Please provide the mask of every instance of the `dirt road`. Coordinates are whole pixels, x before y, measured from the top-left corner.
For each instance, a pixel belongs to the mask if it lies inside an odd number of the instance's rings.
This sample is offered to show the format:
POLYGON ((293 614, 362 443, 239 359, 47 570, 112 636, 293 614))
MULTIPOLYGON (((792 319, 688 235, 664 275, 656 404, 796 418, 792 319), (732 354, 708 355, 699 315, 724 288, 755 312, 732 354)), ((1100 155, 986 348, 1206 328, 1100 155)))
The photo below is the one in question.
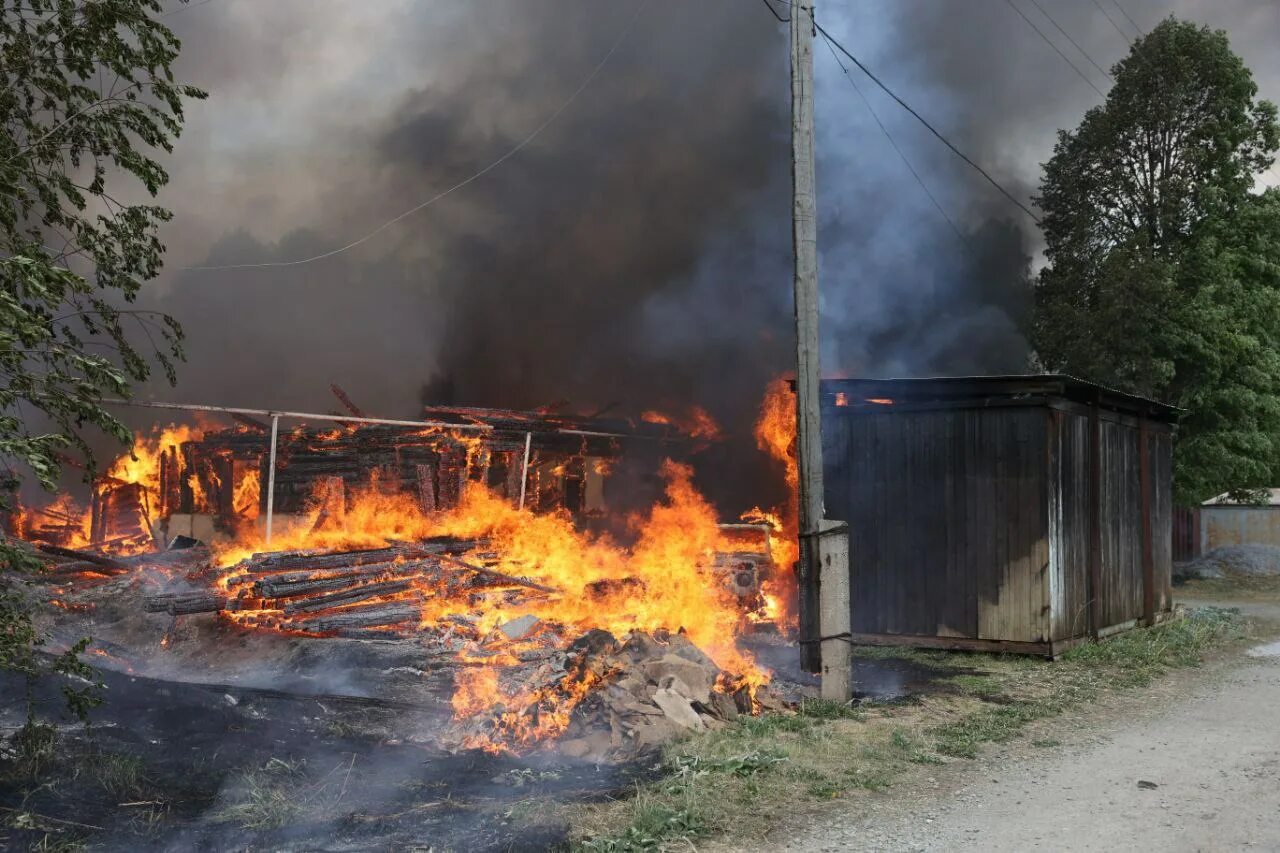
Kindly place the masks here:
POLYGON ((831 814, 814 819, 805 831, 771 847, 795 851, 909 851, 1144 850, 1199 851, 1280 850, 1280 642, 1257 646, 1244 663, 1190 673, 1150 690, 1147 702, 1133 702, 1063 736, 1063 745, 1040 749, 1025 742, 981 760, 952 781, 934 779, 936 790, 888 797, 846 818, 831 814))

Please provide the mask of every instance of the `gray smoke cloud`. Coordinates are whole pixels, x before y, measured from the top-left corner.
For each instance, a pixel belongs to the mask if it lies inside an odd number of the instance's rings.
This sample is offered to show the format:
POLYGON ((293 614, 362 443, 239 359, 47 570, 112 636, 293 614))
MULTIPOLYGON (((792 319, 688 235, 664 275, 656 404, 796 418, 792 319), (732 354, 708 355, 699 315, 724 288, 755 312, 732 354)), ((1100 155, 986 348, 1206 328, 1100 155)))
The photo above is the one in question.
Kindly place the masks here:
MULTIPOLYGON (((166 19, 185 41, 180 76, 209 88, 171 162, 169 267, 145 298, 184 320, 191 339, 178 390, 147 389, 159 398, 254 406, 331 410, 331 380, 379 415, 412 416, 423 399, 520 407, 566 399, 585 409, 620 401, 626 408, 704 404, 735 430, 734 453, 751 451, 749 424, 765 382, 791 367, 789 141, 786 28, 750 0, 651 0, 594 82, 528 146, 476 181, 345 253, 303 266, 197 272, 183 267, 297 259, 333 250, 493 162, 561 107, 627 25, 637 5, 564 0, 353 4, 332 0, 216 0, 166 19)), ((1021 329, 1030 305, 1029 276, 1040 246, 1035 226, 854 70, 853 77, 960 232, 957 236, 908 172, 821 41, 816 44, 824 364, 833 373, 870 376, 977 373, 1024 370, 1028 353, 1021 329)), ((825 26, 1021 199, 1032 196, 1058 127, 1073 127, 1100 98, 1003 2, 877 4, 868 0, 818 9, 825 26)), ((1146 29, 1170 12, 1226 28, 1267 94, 1280 91, 1273 46, 1280 26, 1270 2, 1127 1, 1124 8, 1146 29)), ((1128 45, 1094 4, 1041 3, 1104 68, 1122 56, 1128 45)), ((1105 91, 1107 81, 1025 0, 1020 7, 1105 91)), ((1112 0, 1102 0, 1120 27, 1130 27, 1112 0)))

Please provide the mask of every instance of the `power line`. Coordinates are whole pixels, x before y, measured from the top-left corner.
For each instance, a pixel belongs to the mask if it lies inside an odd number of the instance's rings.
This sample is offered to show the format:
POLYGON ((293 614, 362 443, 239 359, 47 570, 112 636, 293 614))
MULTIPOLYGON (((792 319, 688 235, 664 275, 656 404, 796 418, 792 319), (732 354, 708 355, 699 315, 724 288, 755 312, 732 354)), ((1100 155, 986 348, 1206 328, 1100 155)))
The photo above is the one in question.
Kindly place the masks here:
POLYGON ((1007 4, 1039 35, 1042 40, 1054 50, 1076 73, 1083 80, 1101 96, 1105 99, 1105 94, 1065 55, 1030 18, 1025 15, 1019 7, 1014 4, 1013 0, 1006 0, 1007 4))
POLYGON ((387 221, 360 237, 338 248, 313 256, 296 260, 207 266, 193 266, 184 268, 189 271, 209 271, 239 269, 300 266, 338 255, 358 246, 395 224, 433 204, 437 201, 468 185, 499 166, 526 147, 561 115, 595 79, 614 54, 630 32, 649 0, 640 1, 630 19, 604 56, 566 100, 529 134, 504 154, 475 173, 387 221))
POLYGON ((1111 74, 1099 65, 1064 28, 1060 26, 1057 22, 1041 4, 1036 0, 1029 0, 1050 22, 1093 66, 1097 70, 1107 78, 1112 79, 1111 74))
POLYGON ((1008 191, 985 170, 962 152, 921 115, 894 92, 869 69, 819 24, 815 22, 815 26, 820 33, 880 88, 915 118, 958 157, 985 178, 991 185, 1035 222, 1040 225, 1040 220, 1027 206, 1008 191))
POLYGON ((789 17, 783 18, 777 11, 770 0, 761 0, 779 22, 785 23, 789 23, 790 19, 789 17))
POLYGON ((1145 36, 1145 32, 1128 13, 1120 3, 1119 0, 1111 0, 1125 18, 1137 31, 1145 36))
POLYGON ((832 45, 829 37, 822 33, 826 46, 848 80, 891 145, 926 195, 957 237, 963 247, 968 248, 968 244, 958 227, 941 205, 883 123, 870 102, 850 74, 848 69, 840 59, 832 45))
POLYGON ((1097 0, 1092 0, 1093 3, 1109 22, 1128 44, 1132 45, 1132 38, 1118 24, 1111 16, 1104 6, 1097 0))

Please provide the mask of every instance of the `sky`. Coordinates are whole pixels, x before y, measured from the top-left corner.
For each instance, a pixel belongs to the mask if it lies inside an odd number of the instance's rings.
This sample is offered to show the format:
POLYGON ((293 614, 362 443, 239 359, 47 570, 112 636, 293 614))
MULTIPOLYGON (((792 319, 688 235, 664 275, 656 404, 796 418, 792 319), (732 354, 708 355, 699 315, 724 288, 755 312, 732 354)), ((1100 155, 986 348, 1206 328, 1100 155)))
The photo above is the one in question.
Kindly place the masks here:
MULTIPOLYGON (((788 33, 759 0, 367 0, 209 0, 164 18, 184 42, 177 75, 210 91, 209 100, 189 104, 186 131, 166 164, 173 178, 159 199, 176 214, 165 230, 166 269, 143 294, 143 303, 174 313, 188 329, 188 358, 175 389, 154 383, 141 396, 190 402, 327 411, 335 408, 328 384, 338 382, 364 408, 383 417, 413 417, 425 401, 525 407, 565 400, 580 408, 706 405, 745 442, 765 382, 791 367, 788 33), (192 269, 305 259, 341 248, 479 171, 482 176, 342 253, 291 267, 192 269)), ((1020 331, 1041 246, 1035 225, 855 70, 847 76, 820 39, 815 45, 823 364, 829 375, 887 376, 1018 372, 1027 369, 1027 345, 1020 331), (851 78, 937 201, 932 202, 874 120, 851 78)), ((1109 81, 1054 28, 1037 3, 1104 69, 1126 54, 1129 39, 1170 13, 1225 29, 1259 82, 1261 96, 1280 100, 1280 14, 1271 0, 1012 0, 1081 70, 1075 71, 1003 0, 850 0, 817 6, 821 24, 1019 199, 1032 197, 1059 128, 1075 127, 1109 81)))

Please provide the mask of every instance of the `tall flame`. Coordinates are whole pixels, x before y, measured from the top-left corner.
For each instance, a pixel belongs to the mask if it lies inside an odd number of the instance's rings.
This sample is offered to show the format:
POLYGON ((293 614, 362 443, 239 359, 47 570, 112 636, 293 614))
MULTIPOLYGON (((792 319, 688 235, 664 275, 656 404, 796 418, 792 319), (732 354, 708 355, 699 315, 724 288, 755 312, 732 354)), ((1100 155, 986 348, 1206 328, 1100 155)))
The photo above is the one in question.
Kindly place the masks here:
POLYGON ((768 523, 777 534, 773 546, 774 560, 782 570, 765 584, 766 598, 782 620, 791 625, 798 624, 797 589, 793 568, 799 557, 798 534, 799 529, 798 502, 798 461, 796 455, 797 416, 796 397, 787 378, 779 377, 768 385, 755 428, 755 434, 758 447, 769 454, 782 468, 788 492, 786 503, 769 511, 756 507, 742 515, 744 521, 768 523))

